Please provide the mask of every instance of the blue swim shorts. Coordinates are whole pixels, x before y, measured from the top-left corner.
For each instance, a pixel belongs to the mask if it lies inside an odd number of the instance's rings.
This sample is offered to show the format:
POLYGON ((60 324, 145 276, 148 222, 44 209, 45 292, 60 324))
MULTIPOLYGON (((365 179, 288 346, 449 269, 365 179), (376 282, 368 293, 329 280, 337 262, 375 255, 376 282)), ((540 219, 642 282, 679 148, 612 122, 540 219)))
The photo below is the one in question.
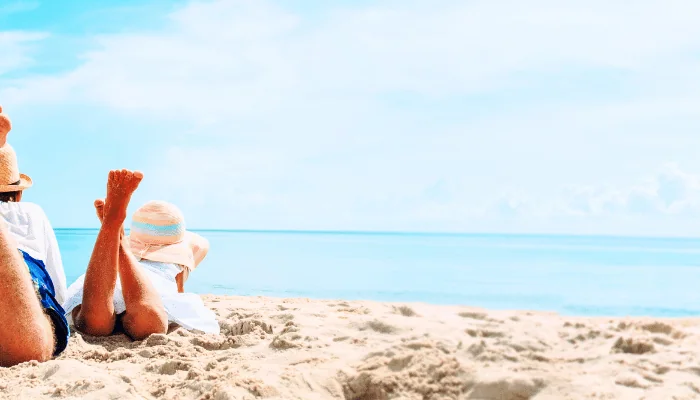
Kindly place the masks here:
POLYGON ((57 356, 64 351, 67 346, 70 333, 69 325, 65 316, 65 311, 55 298, 55 291, 53 283, 43 261, 35 259, 22 250, 18 250, 22 255, 31 275, 34 286, 41 303, 42 307, 51 320, 54 328, 55 344, 54 356, 57 356))

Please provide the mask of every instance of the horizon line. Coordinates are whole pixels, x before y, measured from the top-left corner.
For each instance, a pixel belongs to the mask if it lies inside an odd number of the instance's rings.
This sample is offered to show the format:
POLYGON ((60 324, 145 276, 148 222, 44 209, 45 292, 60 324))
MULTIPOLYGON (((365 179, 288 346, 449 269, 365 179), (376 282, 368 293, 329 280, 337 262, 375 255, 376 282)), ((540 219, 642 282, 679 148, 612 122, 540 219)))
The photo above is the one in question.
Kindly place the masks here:
MULTIPOLYGON (((292 229, 234 229, 212 228, 197 228, 188 230, 195 232, 228 233, 276 234, 319 235, 319 234, 332 235, 362 235, 385 236, 437 236, 470 237, 500 236, 523 237, 554 237, 587 238, 598 238, 602 237, 615 238, 631 238, 664 239, 696 240, 700 239, 700 237, 686 236, 664 236, 642 235, 604 234, 545 233, 520 232, 516 233, 482 232, 472 232, 426 231, 399 231, 379 230, 375 231, 367 230, 336 230, 292 229)), ((99 231, 99 227, 93 228, 77 228, 62 227, 53 229, 57 231, 99 231)))

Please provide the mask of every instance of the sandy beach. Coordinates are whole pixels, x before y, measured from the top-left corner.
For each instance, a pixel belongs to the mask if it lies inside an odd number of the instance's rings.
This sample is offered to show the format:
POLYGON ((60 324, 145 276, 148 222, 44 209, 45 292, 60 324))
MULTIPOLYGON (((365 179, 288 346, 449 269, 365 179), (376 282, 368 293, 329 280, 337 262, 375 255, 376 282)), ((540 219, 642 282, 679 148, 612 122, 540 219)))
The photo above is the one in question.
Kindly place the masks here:
POLYGON ((490 311, 459 306, 247 297, 203 296, 206 304, 216 311, 223 331, 220 336, 201 334, 174 327, 168 335, 155 335, 142 342, 131 342, 122 335, 96 339, 74 332, 68 350, 57 359, 43 364, 27 363, 0 371, 0 398, 5 399, 241 399, 444 399, 700 399, 700 319, 590 318, 566 317, 547 313, 519 311, 490 311))

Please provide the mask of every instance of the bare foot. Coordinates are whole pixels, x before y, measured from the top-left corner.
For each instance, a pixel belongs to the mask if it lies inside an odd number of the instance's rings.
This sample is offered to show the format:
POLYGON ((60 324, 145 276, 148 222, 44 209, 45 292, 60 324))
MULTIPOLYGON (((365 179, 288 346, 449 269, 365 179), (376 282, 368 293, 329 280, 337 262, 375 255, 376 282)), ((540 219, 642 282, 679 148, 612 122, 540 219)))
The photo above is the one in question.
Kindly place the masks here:
POLYGON ((97 216, 101 224, 103 222, 104 216, 104 209, 105 203, 104 199, 96 199, 94 203, 94 208, 95 206, 97 216))
MULTIPOLYGON (((97 216, 101 224, 103 222, 104 218, 104 212, 105 200, 103 199, 96 199, 94 203, 94 204, 96 211, 97 216)), ((122 225, 120 236, 121 237, 123 238, 125 236, 125 232, 124 225, 122 225)))
POLYGON ((138 187, 144 175, 139 171, 134 172, 124 169, 110 171, 107 186, 107 196, 104 202, 103 211, 103 225, 108 226, 112 226, 121 228, 127 216, 127 210, 132 194, 138 187))

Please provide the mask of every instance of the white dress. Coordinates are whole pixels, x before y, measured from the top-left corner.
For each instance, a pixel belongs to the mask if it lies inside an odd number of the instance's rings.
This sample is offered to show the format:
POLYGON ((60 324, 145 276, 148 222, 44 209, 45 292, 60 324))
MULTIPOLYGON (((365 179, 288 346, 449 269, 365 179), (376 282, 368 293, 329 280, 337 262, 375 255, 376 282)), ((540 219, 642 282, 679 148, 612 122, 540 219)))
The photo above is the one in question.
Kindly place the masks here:
MULTIPOLYGON (((192 293, 179 293, 177 289, 176 276, 181 272, 181 268, 175 264, 141 260, 139 264, 161 297, 170 322, 173 322, 187 329, 219 334, 220 330, 215 313, 204 305, 199 295, 192 293)), ((62 305, 66 312, 66 317, 70 319, 70 314, 73 309, 82 303, 84 278, 84 273, 68 288, 66 297, 67 301, 62 305)), ((126 309, 119 279, 117 279, 114 296, 114 307, 117 314, 123 313, 126 309)))

